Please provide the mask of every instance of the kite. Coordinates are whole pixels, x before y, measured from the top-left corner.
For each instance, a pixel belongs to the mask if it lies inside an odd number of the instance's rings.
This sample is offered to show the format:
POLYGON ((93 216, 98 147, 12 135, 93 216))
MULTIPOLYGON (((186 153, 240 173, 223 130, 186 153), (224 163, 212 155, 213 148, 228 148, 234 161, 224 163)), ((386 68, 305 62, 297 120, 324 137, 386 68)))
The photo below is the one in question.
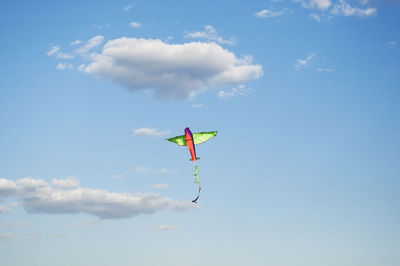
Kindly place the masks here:
MULTIPOLYGON (((191 156, 190 160, 195 162, 196 161, 200 159, 196 156, 196 152, 195 145, 200 144, 216 136, 217 135, 217 131, 202 132, 196 133, 192 133, 188 127, 184 129, 185 135, 178 136, 171 138, 167 139, 167 140, 176 144, 180 146, 187 146, 189 149, 191 156)), ((199 199, 201 189, 202 187, 199 178, 198 174, 199 170, 198 166, 196 164, 194 175, 196 179, 195 180, 195 184, 199 184, 198 185, 199 188, 197 197, 193 200, 192 201, 193 203, 197 203, 198 197, 199 199)))

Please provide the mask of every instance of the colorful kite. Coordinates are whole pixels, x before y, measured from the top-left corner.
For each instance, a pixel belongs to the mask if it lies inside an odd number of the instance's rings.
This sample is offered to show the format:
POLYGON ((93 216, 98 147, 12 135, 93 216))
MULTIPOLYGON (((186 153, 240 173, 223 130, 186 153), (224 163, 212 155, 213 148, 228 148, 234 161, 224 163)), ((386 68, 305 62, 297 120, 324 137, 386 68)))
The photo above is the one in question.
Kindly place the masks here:
MULTIPOLYGON (((186 146, 188 147, 191 154, 191 161, 196 161, 200 159, 196 155, 196 151, 195 146, 196 144, 200 144, 216 136, 217 135, 217 131, 213 131, 196 133, 192 133, 188 127, 184 129, 185 135, 177 136, 172 138, 166 139, 169 141, 177 144, 180 146, 186 146)), ((195 181, 199 186, 198 194, 197 197, 191 202, 197 203, 198 197, 199 199, 201 188, 201 183, 200 183, 198 174, 199 170, 198 166, 196 164, 195 169, 194 176, 196 177, 195 181)))

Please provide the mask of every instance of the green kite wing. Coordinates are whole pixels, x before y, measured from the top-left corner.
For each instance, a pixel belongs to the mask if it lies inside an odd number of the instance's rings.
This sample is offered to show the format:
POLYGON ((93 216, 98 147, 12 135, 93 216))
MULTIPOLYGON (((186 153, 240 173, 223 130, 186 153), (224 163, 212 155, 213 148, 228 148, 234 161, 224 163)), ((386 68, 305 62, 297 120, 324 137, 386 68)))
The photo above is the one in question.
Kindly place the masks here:
POLYGON ((217 131, 210 131, 208 132, 204 132, 194 133, 193 135, 194 145, 202 143, 216 136, 217 135, 217 131))
POLYGON ((186 140, 184 135, 180 135, 182 136, 177 136, 172 138, 166 139, 169 141, 175 143, 180 146, 186 146, 186 140))

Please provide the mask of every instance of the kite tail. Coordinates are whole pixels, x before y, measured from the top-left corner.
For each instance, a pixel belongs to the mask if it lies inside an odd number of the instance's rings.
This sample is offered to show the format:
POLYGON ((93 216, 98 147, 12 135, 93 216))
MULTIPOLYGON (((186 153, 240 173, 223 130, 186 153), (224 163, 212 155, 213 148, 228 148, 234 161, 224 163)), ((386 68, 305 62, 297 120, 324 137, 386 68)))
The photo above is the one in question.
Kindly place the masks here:
POLYGON ((197 203, 197 201, 200 195, 201 187, 202 189, 201 183, 200 183, 198 174, 199 170, 198 166, 196 164, 195 169, 194 176, 196 177, 195 181, 195 185, 197 183, 199 188, 198 190, 198 194, 196 198, 193 200, 192 201, 193 203, 197 203))

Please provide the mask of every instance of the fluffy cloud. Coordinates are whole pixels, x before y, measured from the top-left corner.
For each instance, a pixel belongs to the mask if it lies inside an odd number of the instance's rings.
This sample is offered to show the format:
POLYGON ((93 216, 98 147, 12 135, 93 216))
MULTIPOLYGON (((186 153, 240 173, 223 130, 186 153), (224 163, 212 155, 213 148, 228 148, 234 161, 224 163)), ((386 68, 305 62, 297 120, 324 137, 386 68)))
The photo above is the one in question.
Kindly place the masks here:
POLYGON ((147 128, 143 127, 145 128, 141 128, 135 129, 133 131, 133 135, 136 136, 143 136, 150 137, 157 136, 161 136, 169 134, 169 131, 160 131, 156 128, 147 128))
POLYGON ((218 36, 216 29, 210 25, 206 25, 204 28, 204 31, 199 31, 185 34, 185 38, 204 39, 212 42, 216 42, 222 44, 235 45, 236 43, 235 38, 232 38, 228 40, 223 39, 222 37, 218 36))
POLYGON ((137 193, 133 194, 125 193, 115 193, 100 189, 82 188, 81 187, 70 189, 58 189, 51 186, 41 179, 35 179, 28 177, 14 181, 7 179, 0 179, 0 197, 12 196, 20 199, 24 208, 29 212, 54 214, 61 213, 77 213, 82 212, 94 215, 102 219, 126 218, 142 214, 151 214, 159 210, 165 209, 176 210, 186 210, 192 207, 191 202, 178 201, 163 197, 153 193, 137 193))
POLYGON ((238 59, 235 54, 223 48, 215 43, 193 42, 181 44, 169 44, 157 39, 141 39, 124 37, 107 42, 101 54, 92 54, 92 62, 82 69, 87 73, 94 74, 100 77, 117 83, 131 90, 154 90, 156 97, 175 99, 184 99, 192 97, 199 93, 204 92, 207 88, 242 83, 250 79, 258 78, 263 74, 261 65, 253 64, 250 55, 238 59))

